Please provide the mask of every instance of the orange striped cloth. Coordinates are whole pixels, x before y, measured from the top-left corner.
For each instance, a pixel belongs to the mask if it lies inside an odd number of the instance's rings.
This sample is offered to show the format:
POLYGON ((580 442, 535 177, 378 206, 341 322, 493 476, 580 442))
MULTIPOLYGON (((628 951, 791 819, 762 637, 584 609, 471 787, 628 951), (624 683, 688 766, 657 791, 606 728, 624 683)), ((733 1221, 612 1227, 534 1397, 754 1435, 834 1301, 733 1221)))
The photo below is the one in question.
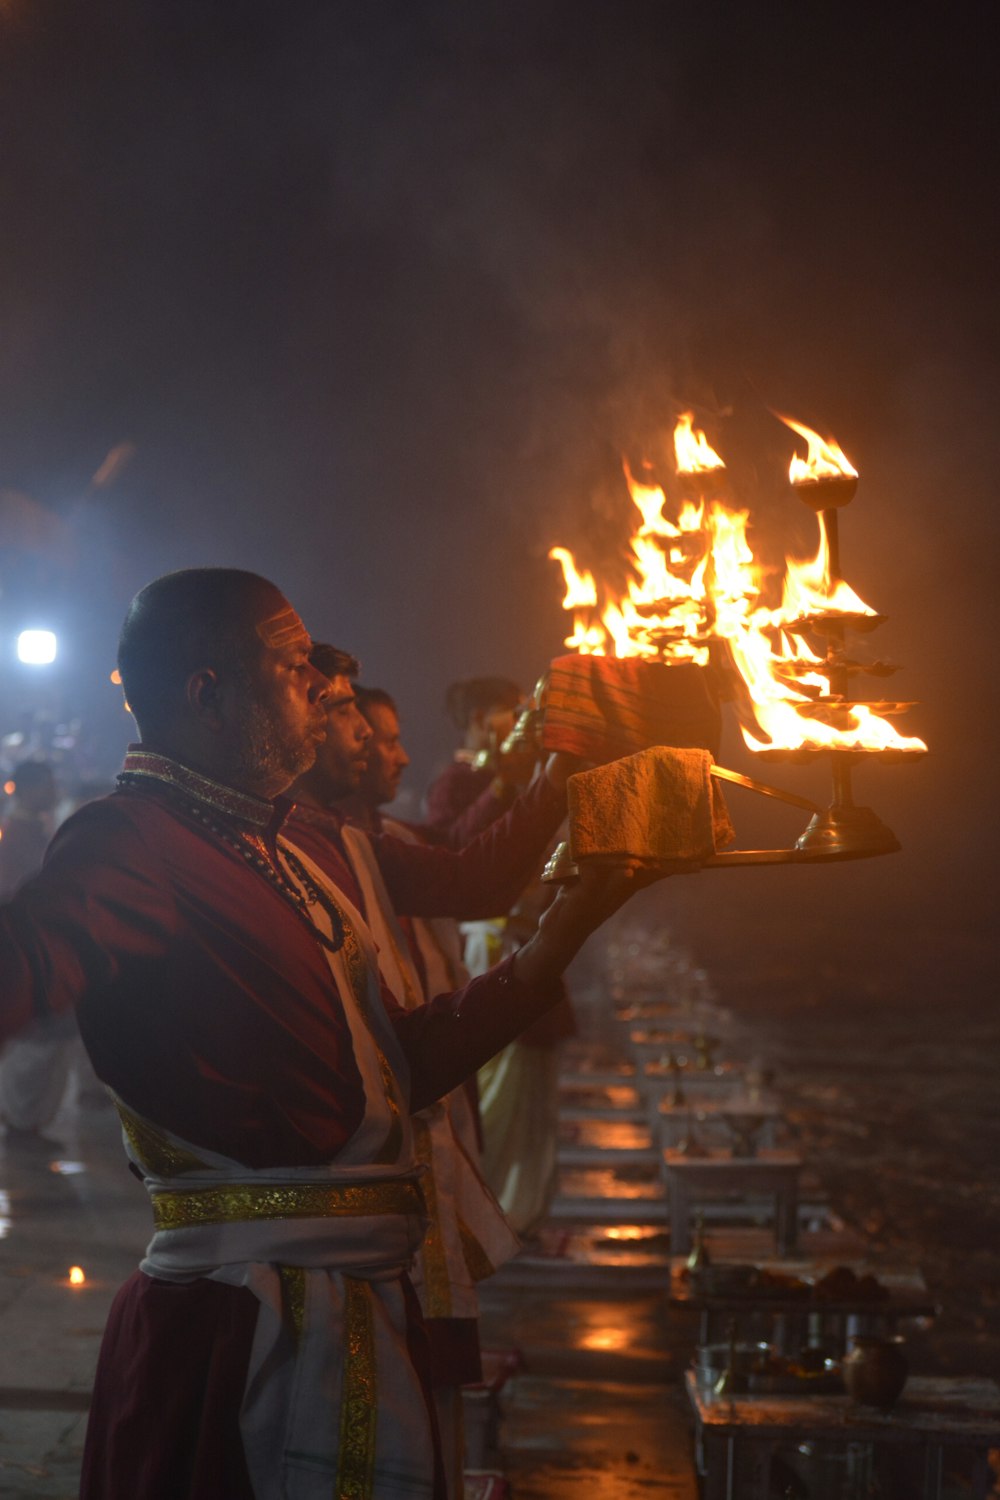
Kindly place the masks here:
POLYGON ((574 655, 561 656, 552 662, 544 698, 543 747, 548 750, 563 750, 600 763, 626 756, 653 745, 706 749, 716 756, 721 733, 721 714, 709 670, 690 664, 669 665, 636 659, 574 655))

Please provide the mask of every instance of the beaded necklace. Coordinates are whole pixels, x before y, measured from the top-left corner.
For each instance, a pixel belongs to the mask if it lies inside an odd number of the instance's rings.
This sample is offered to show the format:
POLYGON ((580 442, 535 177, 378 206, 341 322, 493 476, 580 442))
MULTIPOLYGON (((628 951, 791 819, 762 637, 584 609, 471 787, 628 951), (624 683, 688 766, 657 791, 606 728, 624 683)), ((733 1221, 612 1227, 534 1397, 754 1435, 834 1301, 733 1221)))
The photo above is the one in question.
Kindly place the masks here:
MULTIPOLYGON (((224 845, 235 852, 251 867, 260 873, 305 923, 314 937, 331 952, 339 952, 345 942, 345 925, 342 913, 326 892, 316 884, 297 855, 285 844, 279 852, 291 873, 304 889, 300 890, 270 858, 259 835, 243 835, 219 824, 205 808, 184 794, 181 789, 167 781, 156 778, 174 795, 183 800, 187 814, 224 845), (329 937, 312 919, 308 908, 319 905, 331 922, 333 937, 329 937)), ((125 786, 140 784, 145 778, 124 770, 117 778, 119 784, 125 786)))

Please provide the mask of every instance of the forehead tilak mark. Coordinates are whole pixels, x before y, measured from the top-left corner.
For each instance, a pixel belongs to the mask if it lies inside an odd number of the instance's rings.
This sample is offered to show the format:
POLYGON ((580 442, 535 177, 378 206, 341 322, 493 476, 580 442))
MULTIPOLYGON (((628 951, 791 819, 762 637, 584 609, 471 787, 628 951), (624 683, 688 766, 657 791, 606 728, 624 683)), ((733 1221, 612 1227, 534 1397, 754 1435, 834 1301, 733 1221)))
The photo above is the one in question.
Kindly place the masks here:
POLYGON ((281 648, 300 640, 308 645, 309 637, 300 618, 290 605, 276 614, 256 624, 256 632, 266 646, 273 648, 281 648))

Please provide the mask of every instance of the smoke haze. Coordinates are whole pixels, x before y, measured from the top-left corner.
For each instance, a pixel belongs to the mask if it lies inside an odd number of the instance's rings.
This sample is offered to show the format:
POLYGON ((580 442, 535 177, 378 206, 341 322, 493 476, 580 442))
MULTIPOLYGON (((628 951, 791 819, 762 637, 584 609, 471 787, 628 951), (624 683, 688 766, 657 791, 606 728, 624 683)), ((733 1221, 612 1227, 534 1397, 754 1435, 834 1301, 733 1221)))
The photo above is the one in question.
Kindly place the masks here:
MULTIPOLYGON (((871 649, 906 666, 892 690, 923 702, 904 726, 932 745, 919 766, 860 770, 856 790, 899 835, 903 854, 853 867, 702 876, 664 897, 704 950, 755 963, 784 948, 856 975, 881 967, 924 998, 983 980, 989 959, 995 798, 982 772, 995 744, 997 298, 993 243, 997 122, 992 8, 960 5, 946 21, 894 6, 535 3, 204 4, 5 2, 0 7, 0 488, 24 493, 69 529, 77 559, 4 580, 4 629, 29 587, 63 615, 99 697, 128 597, 151 576, 175 567, 214 563, 256 568, 279 581, 316 633, 360 655, 367 679, 399 697, 420 784, 451 749, 442 693, 455 676, 506 671, 528 685, 562 643, 559 572, 544 556, 555 541, 602 557, 628 511, 619 458, 662 443, 680 403, 692 403, 736 475, 768 556, 815 547, 811 519, 783 486, 791 443, 772 406, 836 436, 863 475, 841 533, 846 576, 889 621, 871 649), (127 441, 135 452, 107 485, 89 484, 110 450, 127 441)), ((776 842, 800 831, 732 796, 744 842, 776 842)), ((824 770, 768 770, 773 779, 823 800, 824 770)), ((752 771, 731 726, 723 758, 752 771)))

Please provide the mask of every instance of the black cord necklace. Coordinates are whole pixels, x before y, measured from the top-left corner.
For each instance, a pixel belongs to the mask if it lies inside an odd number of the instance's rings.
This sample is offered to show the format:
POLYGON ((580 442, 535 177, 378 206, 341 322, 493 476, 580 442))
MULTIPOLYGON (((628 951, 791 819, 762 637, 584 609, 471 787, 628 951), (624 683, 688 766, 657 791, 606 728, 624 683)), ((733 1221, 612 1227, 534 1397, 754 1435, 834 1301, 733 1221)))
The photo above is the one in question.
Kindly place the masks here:
MULTIPOLYGON (((286 844, 280 851, 280 855, 296 880, 300 882, 305 892, 299 889, 271 859, 257 847, 251 836, 244 836, 221 825, 204 809, 165 780, 162 784, 183 801, 186 812, 211 834, 258 872, 298 914, 314 937, 331 952, 340 952, 345 942, 345 919, 339 908, 323 888, 317 885, 297 855, 286 844), (320 907, 330 919, 333 936, 328 936, 313 920, 308 908, 315 905, 320 907)), ((121 785, 133 785, 148 778, 133 777, 130 772, 122 772, 117 779, 121 785)))

